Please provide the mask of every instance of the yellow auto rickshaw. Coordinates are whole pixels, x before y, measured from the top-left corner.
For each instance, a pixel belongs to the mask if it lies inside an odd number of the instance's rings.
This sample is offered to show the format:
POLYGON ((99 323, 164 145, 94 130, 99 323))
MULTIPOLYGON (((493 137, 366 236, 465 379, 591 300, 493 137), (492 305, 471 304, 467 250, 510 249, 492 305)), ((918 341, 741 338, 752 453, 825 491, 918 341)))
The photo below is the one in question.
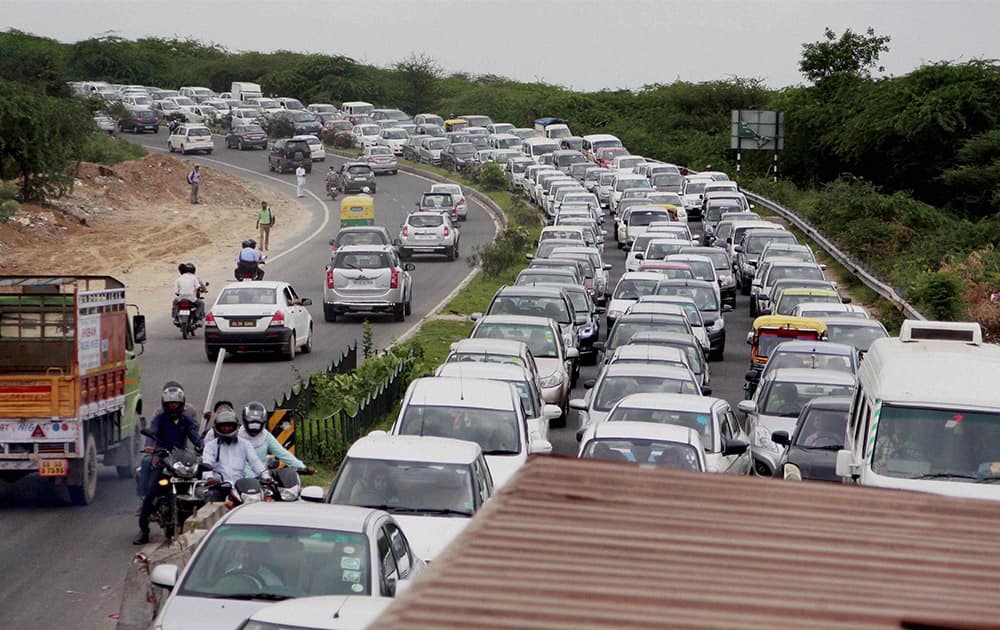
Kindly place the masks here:
POLYGON ((459 131, 466 128, 470 126, 468 121, 464 119, 449 119, 444 121, 444 128, 446 132, 459 131))
POLYGON ((371 196, 365 195, 353 195, 343 197, 341 201, 341 216, 340 223, 341 227, 358 226, 370 226, 375 225, 375 213, 374 200, 371 196))
POLYGON ((822 319, 776 315, 765 315, 756 318, 753 323, 753 330, 747 334, 747 342, 751 347, 750 368, 745 377, 745 398, 751 398, 756 388, 761 373, 775 347, 782 342, 790 340, 823 341, 827 340, 827 325, 822 319))

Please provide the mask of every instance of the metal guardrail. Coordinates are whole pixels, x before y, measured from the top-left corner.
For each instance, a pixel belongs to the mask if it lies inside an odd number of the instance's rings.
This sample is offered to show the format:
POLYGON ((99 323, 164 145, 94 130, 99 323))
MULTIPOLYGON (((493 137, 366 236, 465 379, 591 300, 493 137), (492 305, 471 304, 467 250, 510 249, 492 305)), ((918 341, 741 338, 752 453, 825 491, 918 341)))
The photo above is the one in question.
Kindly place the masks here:
POLYGON ((786 220, 804 233, 811 239, 817 243, 832 257, 869 288, 891 303, 909 319, 927 320, 925 316, 909 303, 891 286, 887 284, 866 269, 849 255, 840 249, 820 231, 790 209, 778 203, 741 188, 746 197, 786 220))

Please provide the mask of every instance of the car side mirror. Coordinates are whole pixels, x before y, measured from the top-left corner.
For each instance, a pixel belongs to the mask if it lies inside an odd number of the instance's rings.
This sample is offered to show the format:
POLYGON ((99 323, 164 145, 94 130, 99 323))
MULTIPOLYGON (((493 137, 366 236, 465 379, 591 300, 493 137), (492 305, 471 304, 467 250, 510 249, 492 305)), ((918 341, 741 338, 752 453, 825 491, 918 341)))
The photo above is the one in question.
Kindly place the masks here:
POLYGON ((311 306, 313 302, 310 298, 301 298, 299 302, 300 306, 311 306))
POLYGON ((753 341, 753 332, 748 332, 746 337, 746 341, 748 345, 752 345, 753 341))
POLYGON ((605 271, 611 270, 613 267, 613 265, 611 264, 606 263, 602 265, 602 269, 605 271))
POLYGON ((474 322, 479 320, 484 315, 480 312, 475 312, 470 315, 469 319, 474 322))
POLYGON ((837 452, 835 468, 837 476, 845 478, 850 477, 856 480, 860 475, 860 466, 854 462, 854 457, 852 451, 846 449, 842 449, 837 452))
POLYGON ((725 440, 723 445, 722 456, 741 455, 746 452, 749 447, 748 443, 741 440, 725 440))
POLYGON ((753 203, 749 204, 749 208, 751 209, 755 209, 755 204, 751 204, 753 203))
POLYGON ((746 381, 755 383, 759 381, 760 376, 760 372, 754 370, 750 370, 745 373, 745 379, 746 381))
POLYGON ((584 382, 584 388, 587 389, 592 389, 596 384, 596 379, 589 379, 585 381, 584 382))
MULTIPOLYGON (((744 250, 743 249, 741 245, 737 245, 733 248, 736 253, 740 253, 744 250)), ((732 240, 728 241, 731 242, 731 241, 732 240)))
POLYGON ((634 256, 635 260, 643 260, 644 258, 644 253, 642 252, 636 252, 634 256))
POLYGON ((527 260, 532 260, 536 257, 532 254, 526 254, 525 256, 527 260))
POLYGON ((852 298, 848 296, 845 296, 841 298, 841 302, 844 304, 849 304, 852 302, 852 298))
POLYGON ((721 310, 724 313, 728 312, 732 312, 734 310, 732 305, 730 304, 723 304, 721 310))
POLYGON ((154 567, 150 577, 152 584, 163 588, 172 589, 175 585, 178 577, 179 567, 174 564, 161 564, 154 567))
POLYGON ((404 263, 403 268, 406 271, 414 271, 416 268, 414 264, 412 263, 404 263))
POLYGON ((701 385, 701 394, 704 396, 711 396, 713 391, 711 387, 703 385, 702 387, 701 385))
POLYGON ((790 437, 787 431, 781 430, 783 431, 776 431, 772 432, 771 437, 772 442, 788 447, 790 444, 790 437))
POLYGON ((755 401, 751 400, 743 400, 738 403, 737 409, 745 414, 753 414, 756 410, 756 405, 755 401))
POLYGON ((302 500, 313 502, 323 502, 324 498, 324 491, 322 487, 314 485, 303 487, 300 496, 302 500))
POLYGON ((535 439, 530 442, 528 450, 528 454, 550 454, 553 449, 552 445, 548 440, 540 439, 535 439))
MULTIPOLYGON (((571 409, 585 411, 587 407, 585 399, 579 398, 577 399, 571 399, 568 404, 571 409)), ((587 382, 592 382, 591 380, 587 382)))
POLYGON ((147 335, 145 319, 144 315, 133 315, 132 323, 133 333, 133 341, 137 344, 145 344, 147 340, 147 335))

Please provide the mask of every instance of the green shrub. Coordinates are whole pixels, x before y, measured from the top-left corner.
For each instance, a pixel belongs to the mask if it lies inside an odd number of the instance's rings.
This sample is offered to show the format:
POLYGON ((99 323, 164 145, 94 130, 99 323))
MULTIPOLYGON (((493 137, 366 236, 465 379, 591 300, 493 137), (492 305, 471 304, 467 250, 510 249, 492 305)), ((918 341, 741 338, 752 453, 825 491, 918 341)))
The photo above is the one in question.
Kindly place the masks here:
POLYGON ((270 139, 276 139, 292 137, 295 133, 294 124, 289 120, 283 117, 275 116, 265 122, 265 128, 270 139))
POLYGON ((80 148, 78 156, 81 161, 110 165, 130 160, 142 158, 147 154, 147 150, 141 145, 108 135, 102 132, 94 132, 80 148))
POLYGON ((20 207, 20 203, 13 199, 4 199, 0 204, 0 223, 5 223, 16 214, 20 207))
POLYGON ((493 242, 473 249, 473 253, 466 258, 470 266, 481 265, 484 273, 491 277, 498 277, 505 274, 510 268, 518 265, 522 267, 525 265, 525 256, 532 244, 530 234, 525 228, 512 225, 498 235, 493 242))
POLYGON ((334 145, 336 148, 349 149, 353 147, 352 136, 350 132, 344 131, 336 133, 334 137, 334 145))
POLYGON ((19 193, 17 186, 11 182, 0 182, 0 200, 12 200, 17 199, 18 191, 19 193))
POLYGON ((966 309, 962 296, 964 287, 960 278, 954 272, 940 271, 929 271, 921 274, 915 281, 915 287, 908 297, 915 302, 928 318, 940 320, 955 320, 960 318, 966 309))
POLYGON ((490 162, 483 167, 478 174, 477 182, 485 191, 496 191, 506 189, 507 182, 502 167, 495 162, 490 162))

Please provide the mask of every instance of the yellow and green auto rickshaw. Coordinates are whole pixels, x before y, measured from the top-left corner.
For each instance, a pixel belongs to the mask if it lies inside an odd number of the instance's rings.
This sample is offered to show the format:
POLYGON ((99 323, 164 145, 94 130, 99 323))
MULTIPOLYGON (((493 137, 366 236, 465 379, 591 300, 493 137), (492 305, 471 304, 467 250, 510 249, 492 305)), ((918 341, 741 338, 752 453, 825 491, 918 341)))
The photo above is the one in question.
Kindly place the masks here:
POLYGON ((775 347, 783 341, 794 340, 823 341, 827 340, 827 325, 822 319, 779 315, 765 315, 756 318, 753 323, 753 330, 747 334, 747 342, 751 347, 750 368, 745 377, 746 382, 744 387, 746 400, 751 398, 757 386, 762 371, 775 347))
POLYGON ((449 119, 444 121, 444 128, 446 132, 459 131, 466 128, 470 126, 468 121, 464 119, 459 118, 457 119, 449 119))
POLYGON ((375 213, 374 200, 371 196, 365 195, 352 195, 341 198, 341 218, 340 223, 341 227, 356 226, 370 226, 375 224, 375 213))

